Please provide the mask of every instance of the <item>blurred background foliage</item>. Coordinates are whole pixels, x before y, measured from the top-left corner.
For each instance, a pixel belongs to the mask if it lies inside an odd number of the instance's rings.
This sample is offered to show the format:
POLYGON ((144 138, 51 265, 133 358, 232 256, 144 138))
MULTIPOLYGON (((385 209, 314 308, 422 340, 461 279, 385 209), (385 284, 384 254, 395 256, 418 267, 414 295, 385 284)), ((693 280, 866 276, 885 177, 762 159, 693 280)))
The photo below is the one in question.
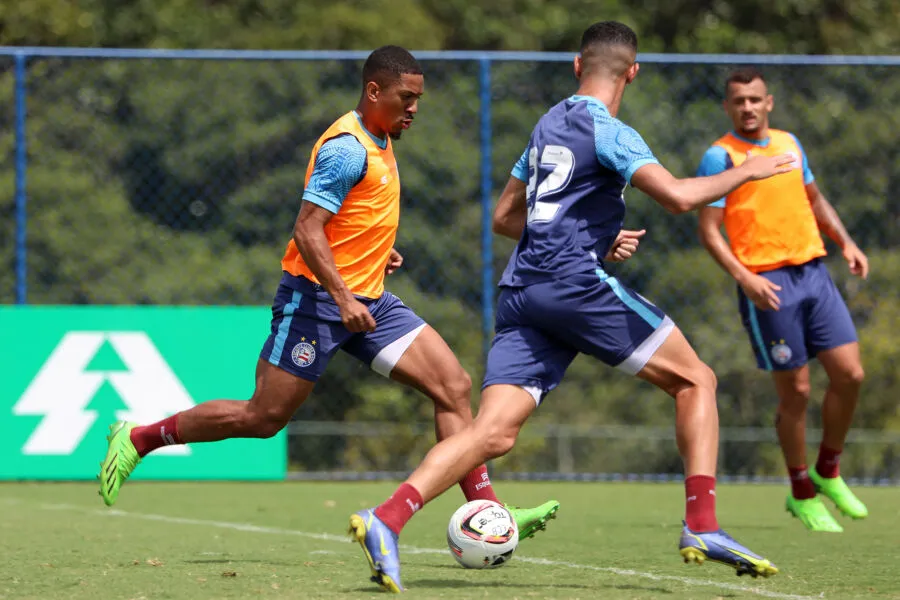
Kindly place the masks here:
MULTIPOLYGON (((28 301, 37 304, 269 304, 280 274, 279 261, 298 208, 309 152, 317 136, 340 114, 354 107, 359 93, 360 61, 272 61, 254 62, 33 58, 28 61, 28 301)), ((602 18, 622 20, 639 32, 641 52, 710 53, 889 54, 900 52, 900 7, 889 1, 786 0, 782 1, 648 0, 637 6, 617 0, 364 0, 194 0, 23 0, 0 4, 0 45, 252 49, 370 49, 390 42, 414 49, 576 51, 583 28, 602 18)), ((897 329, 900 324, 900 201, 897 196, 900 77, 893 67, 774 66, 764 69, 777 103, 772 125, 795 132, 803 143, 818 181, 873 264, 869 281, 853 280, 830 242, 830 268, 857 321, 868 375, 856 425, 869 430, 900 431, 897 329)), ((403 215, 398 245, 407 262, 388 286, 444 335, 478 385, 482 372, 478 65, 472 62, 425 60, 426 91, 415 126, 396 146, 403 184, 403 215)), ((769 378, 757 370, 737 313, 734 285, 697 244, 694 215, 672 217, 636 190, 627 190, 627 226, 649 230, 638 257, 614 270, 673 316, 719 376, 722 426, 769 428, 777 401, 769 378)), ((669 434, 612 440, 583 432, 606 426, 643 426, 648 433, 671 430, 673 407, 666 395, 582 357, 536 415, 516 450, 494 466, 504 470, 680 472, 679 461, 669 434)), ((300 436, 292 439, 291 458, 300 469, 406 469, 416 463, 430 443, 430 403, 417 393, 391 384, 342 355, 297 416, 300 421, 397 422, 384 436, 300 436), (385 435, 394 452, 383 454, 385 435)), ((719 105, 728 66, 645 62, 619 116, 640 131, 665 165, 680 177, 692 174, 706 147, 730 127, 719 105)), ((575 88, 569 63, 492 62, 493 184, 499 192, 540 114, 575 88)), ((0 60, 0 175, 0 302, 14 302, 13 60, 0 60)), ((781 473, 779 449, 772 442, 725 442, 722 472, 751 475, 781 473)), ((853 475, 898 477, 897 443, 864 446, 844 463, 853 475)), ((503 270, 512 242, 495 239, 495 274, 503 270)), ((824 391, 823 373, 815 367, 816 397, 824 391)), ((260 323, 261 345, 269 324, 260 323)), ((818 425, 817 407, 809 422, 818 425)))

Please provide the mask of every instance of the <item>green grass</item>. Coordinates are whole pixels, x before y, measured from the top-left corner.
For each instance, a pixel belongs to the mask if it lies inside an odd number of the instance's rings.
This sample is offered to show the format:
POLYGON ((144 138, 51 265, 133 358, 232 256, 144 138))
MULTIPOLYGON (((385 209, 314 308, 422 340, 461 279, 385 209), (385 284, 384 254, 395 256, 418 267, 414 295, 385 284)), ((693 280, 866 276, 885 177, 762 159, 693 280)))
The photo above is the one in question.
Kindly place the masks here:
MULTIPOLYGON (((91 598, 154 599, 386 597, 367 581, 368 569, 358 546, 342 541, 350 512, 381 502, 395 487, 384 483, 132 483, 125 486, 115 511, 104 507, 92 484, 0 484, 0 598, 91 598)), ((900 578, 896 566, 900 537, 900 489, 866 488, 858 490, 872 516, 858 523, 839 517, 846 530, 844 534, 811 534, 783 511, 785 488, 774 486, 720 486, 719 520, 738 540, 777 563, 782 573, 768 581, 736 577, 730 569, 717 565, 684 565, 677 552, 683 493, 679 485, 497 482, 504 499, 524 506, 556 497, 562 504, 558 519, 534 539, 523 541, 511 563, 494 571, 468 571, 458 567, 445 548, 445 526, 451 512, 464 501, 459 491, 453 489, 417 515, 403 532, 403 580, 413 598, 593 598, 632 599, 809 597, 900 599, 900 578)))

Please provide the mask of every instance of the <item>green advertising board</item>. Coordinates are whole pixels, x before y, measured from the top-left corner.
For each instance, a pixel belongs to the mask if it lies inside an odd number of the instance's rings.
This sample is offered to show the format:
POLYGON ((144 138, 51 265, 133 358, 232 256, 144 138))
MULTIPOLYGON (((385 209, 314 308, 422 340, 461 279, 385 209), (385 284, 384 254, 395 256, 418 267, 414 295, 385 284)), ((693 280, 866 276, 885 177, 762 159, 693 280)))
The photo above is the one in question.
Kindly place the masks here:
MULTIPOLYGON (((148 424, 212 398, 247 399, 252 394, 257 356, 269 330, 270 310, 261 307, 60 307, 0 306, 0 479, 93 479, 105 454, 108 425, 118 418, 148 424)), ((286 471, 286 440, 284 431, 270 440, 238 439, 221 442, 167 447, 148 456, 133 474, 136 479, 283 479, 286 471)))

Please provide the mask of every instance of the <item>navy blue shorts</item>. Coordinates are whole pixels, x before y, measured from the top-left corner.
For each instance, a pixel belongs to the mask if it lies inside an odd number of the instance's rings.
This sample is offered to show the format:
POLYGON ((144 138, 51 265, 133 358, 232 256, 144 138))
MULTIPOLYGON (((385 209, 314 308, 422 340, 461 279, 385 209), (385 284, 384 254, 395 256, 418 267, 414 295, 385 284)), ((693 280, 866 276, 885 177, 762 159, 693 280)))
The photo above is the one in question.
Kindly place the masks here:
POLYGON ((511 384, 521 386, 540 402, 547 393, 559 384, 568 366, 579 352, 592 356, 611 366, 615 366, 631 374, 639 372, 672 331, 674 324, 659 308, 598 269, 596 273, 584 273, 522 287, 502 287, 498 301, 495 336, 488 357, 483 387, 496 384, 511 384))
POLYGON ((816 259, 802 265, 785 267, 759 274, 783 288, 777 294, 781 302, 779 310, 758 310, 738 286, 739 307, 744 326, 748 333, 760 370, 789 370, 801 367, 819 352, 857 341, 857 334, 848 309, 822 261, 816 259))
POLYGON ((387 376, 424 326, 425 322, 392 293, 385 292, 377 299, 356 298, 366 305, 376 322, 376 329, 371 332, 351 333, 342 323, 338 306, 322 286, 302 277, 297 277, 284 273, 275 296, 272 308, 271 332, 262 349, 260 358, 304 379, 315 381, 320 377, 330 359, 341 349, 370 366, 378 373, 387 376))

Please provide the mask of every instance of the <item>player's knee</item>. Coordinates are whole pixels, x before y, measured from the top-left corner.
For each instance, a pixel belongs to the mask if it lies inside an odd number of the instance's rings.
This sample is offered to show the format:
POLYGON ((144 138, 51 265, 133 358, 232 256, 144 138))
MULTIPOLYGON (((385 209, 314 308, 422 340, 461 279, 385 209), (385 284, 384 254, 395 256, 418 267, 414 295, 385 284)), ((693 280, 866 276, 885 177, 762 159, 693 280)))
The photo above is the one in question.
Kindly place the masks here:
POLYGON ((256 437, 263 439, 265 439, 273 437, 285 427, 289 421, 289 419, 268 419, 258 423, 256 430, 256 437))
POLYGON ((780 399, 778 411, 779 413, 791 416, 796 416, 805 415, 811 391, 811 386, 808 380, 800 380, 792 382, 792 385, 788 386, 780 399))
POLYGON ((485 441, 485 460, 490 460, 501 457, 511 451, 514 446, 516 439, 515 434, 499 434, 485 441))
POLYGON ((274 436, 286 426, 293 415, 281 407, 266 407, 249 410, 245 424, 245 431, 247 436, 257 438, 270 438, 274 436))
POLYGON ((471 411, 470 399, 471 395, 472 381, 468 373, 461 367, 458 371, 441 382, 439 391, 433 395, 433 399, 439 407, 451 412, 471 411))
POLYGON ((516 440, 518 431, 514 428, 498 426, 480 427, 484 452, 484 460, 489 460, 503 456, 509 452, 514 447, 516 440))
POLYGON ((469 408, 470 404, 472 381, 468 373, 463 369, 459 369, 459 372, 454 375, 446 384, 447 394, 453 401, 454 405, 463 404, 469 408))
POLYGON ((687 390, 700 388, 707 391, 710 395, 714 396, 717 388, 717 378, 714 372, 709 366, 699 361, 694 365, 677 376, 666 391, 673 397, 677 397, 679 393, 687 390))
POLYGON ((811 385, 808 379, 793 381, 787 388, 786 398, 782 398, 782 404, 792 403, 793 404, 802 404, 804 411, 811 393, 811 385))
POLYGON ((709 390, 714 393, 717 389, 718 381, 714 371, 706 363, 702 363, 700 367, 697 369, 697 373, 695 378, 698 386, 702 387, 709 390))
POLYGON ((844 370, 832 379, 832 383, 839 385, 842 387, 860 387, 865 379, 865 373, 863 367, 858 364, 844 370))

